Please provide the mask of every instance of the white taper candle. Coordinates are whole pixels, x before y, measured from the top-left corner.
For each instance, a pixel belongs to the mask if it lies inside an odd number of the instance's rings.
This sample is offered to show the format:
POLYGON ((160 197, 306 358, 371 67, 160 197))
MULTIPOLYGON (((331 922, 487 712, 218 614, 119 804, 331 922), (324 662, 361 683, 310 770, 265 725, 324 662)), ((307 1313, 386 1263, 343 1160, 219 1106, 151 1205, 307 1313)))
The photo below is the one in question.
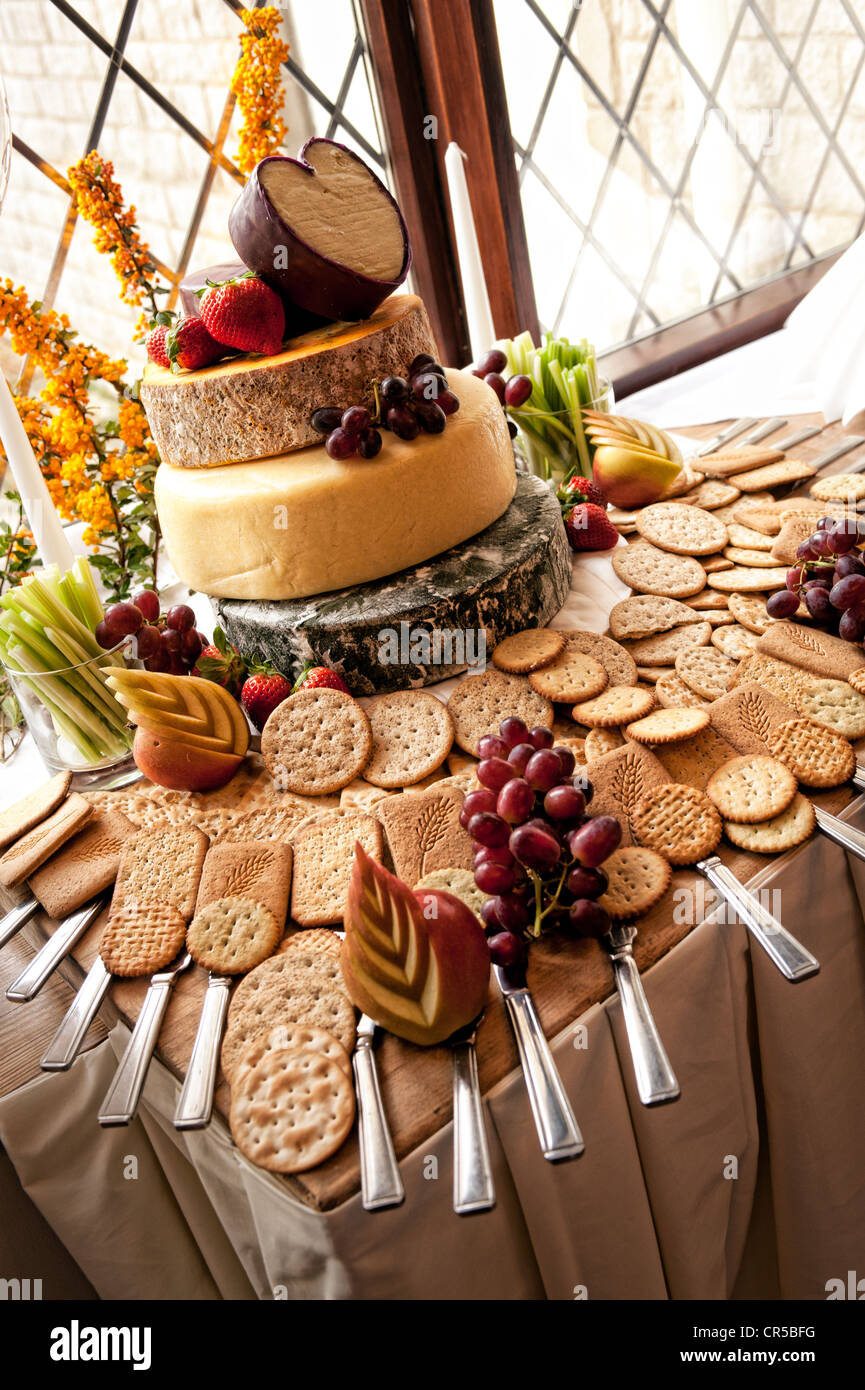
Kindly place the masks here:
POLYGON ((0 370, 0 436, 14 481, 33 534, 38 554, 44 566, 56 564, 63 573, 74 564, 74 556, 67 540, 29 440, 20 418, 11 392, 4 374, 0 370))
POLYGON ((470 199, 465 170, 466 155, 456 143, 450 142, 445 153, 445 164, 467 320, 471 351, 475 361, 494 344, 496 338, 470 199))

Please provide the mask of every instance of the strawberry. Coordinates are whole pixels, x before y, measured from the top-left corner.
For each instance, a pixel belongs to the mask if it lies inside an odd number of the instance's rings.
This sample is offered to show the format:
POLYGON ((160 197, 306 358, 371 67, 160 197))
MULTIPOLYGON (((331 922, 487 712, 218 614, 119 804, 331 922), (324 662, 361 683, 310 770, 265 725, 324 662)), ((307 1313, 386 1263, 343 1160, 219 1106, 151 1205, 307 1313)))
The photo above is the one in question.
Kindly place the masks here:
POLYGON ((235 647, 228 643, 222 630, 218 627, 214 631, 212 644, 204 647, 192 670, 191 675, 211 680, 220 685, 236 698, 240 696, 241 689, 247 673, 247 666, 235 647))
POLYGON ((245 352, 272 355, 280 351, 285 331, 285 315, 282 302, 278 294, 252 273, 237 279, 210 285, 200 293, 200 313, 206 328, 218 342, 245 352))
POLYGON ((335 671, 327 667, 308 665, 303 670, 295 683, 292 694, 301 689, 331 688, 350 694, 349 688, 343 678, 335 671))
POLYGON ((594 551, 607 550, 617 545, 619 537, 618 533, 603 508, 593 503, 582 503, 576 505, 564 514, 565 527, 571 547, 574 551, 594 551))
POLYGON ((605 507, 607 500, 599 488, 593 481, 578 474, 575 474, 564 479, 557 490, 557 497, 564 511, 582 502, 586 502, 605 507))
POLYGON ((166 338, 168 330, 167 326, 159 325, 148 334, 145 344, 147 353, 150 360, 165 368, 170 368, 170 363, 166 347, 166 338))
POLYGON ((268 663, 263 663, 254 658, 249 664, 249 673, 242 687, 240 697, 242 707, 254 726, 261 732, 274 709, 292 694, 291 682, 268 663))
POLYGON ((168 331, 165 340, 165 349, 173 372, 180 370, 195 370, 206 366, 225 355, 225 348, 212 337, 200 318, 188 317, 182 319, 168 331))

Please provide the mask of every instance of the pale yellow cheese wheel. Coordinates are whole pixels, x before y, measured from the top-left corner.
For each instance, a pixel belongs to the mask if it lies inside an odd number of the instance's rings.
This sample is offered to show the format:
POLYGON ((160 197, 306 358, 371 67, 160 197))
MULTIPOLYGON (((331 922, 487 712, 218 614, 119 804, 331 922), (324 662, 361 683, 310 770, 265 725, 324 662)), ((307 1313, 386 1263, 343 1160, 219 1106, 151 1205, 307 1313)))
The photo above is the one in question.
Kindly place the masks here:
POLYGON ((422 434, 406 442, 385 431, 383 448, 374 460, 332 460, 321 445, 273 458, 207 469, 181 469, 162 464, 156 476, 156 502, 166 548, 179 578, 193 589, 218 597, 266 600, 298 598, 362 583, 411 567, 469 538, 498 518, 512 502, 516 484, 513 453, 504 413, 493 391, 469 372, 448 372, 449 384, 462 403, 441 435, 422 434))

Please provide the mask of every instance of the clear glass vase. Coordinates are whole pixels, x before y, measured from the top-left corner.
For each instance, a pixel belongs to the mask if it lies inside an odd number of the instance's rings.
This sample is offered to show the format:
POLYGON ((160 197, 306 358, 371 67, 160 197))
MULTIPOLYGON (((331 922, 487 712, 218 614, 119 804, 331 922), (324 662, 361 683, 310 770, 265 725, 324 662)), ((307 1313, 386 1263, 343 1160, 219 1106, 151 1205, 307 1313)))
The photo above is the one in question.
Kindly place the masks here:
POLYGON ((133 657, 131 640, 125 638, 117 647, 87 661, 50 671, 27 671, 5 665, 8 680, 43 762, 51 772, 72 771, 74 788, 80 789, 119 788, 139 779, 141 775, 134 762, 131 750, 134 731, 128 723, 126 712, 104 681, 112 666, 142 668, 142 663, 133 657))
MULTIPOLYGON (((509 409, 508 414, 519 430, 513 442, 519 471, 531 473, 549 482, 553 488, 558 486, 564 477, 574 469, 583 476, 591 477, 591 449, 580 419, 572 411, 544 412, 530 409, 509 409)), ((611 414, 615 404, 613 386, 606 378, 599 378, 600 391, 598 398, 583 403, 582 408, 611 414)))

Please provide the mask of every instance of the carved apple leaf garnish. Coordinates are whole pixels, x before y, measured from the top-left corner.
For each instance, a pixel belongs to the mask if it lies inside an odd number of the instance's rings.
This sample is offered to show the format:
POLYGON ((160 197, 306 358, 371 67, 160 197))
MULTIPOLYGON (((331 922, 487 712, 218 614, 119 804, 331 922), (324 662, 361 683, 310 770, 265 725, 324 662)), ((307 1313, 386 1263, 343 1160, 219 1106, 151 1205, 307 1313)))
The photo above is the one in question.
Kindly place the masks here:
POLYGON ((406 885, 374 860, 356 842, 355 857, 344 921, 346 943, 354 973, 362 979, 365 990, 383 1003, 387 1012, 396 1006, 403 1013, 407 1012, 422 1026, 430 1021, 425 1005, 431 976, 436 968, 431 956, 425 922, 419 903, 406 885))

